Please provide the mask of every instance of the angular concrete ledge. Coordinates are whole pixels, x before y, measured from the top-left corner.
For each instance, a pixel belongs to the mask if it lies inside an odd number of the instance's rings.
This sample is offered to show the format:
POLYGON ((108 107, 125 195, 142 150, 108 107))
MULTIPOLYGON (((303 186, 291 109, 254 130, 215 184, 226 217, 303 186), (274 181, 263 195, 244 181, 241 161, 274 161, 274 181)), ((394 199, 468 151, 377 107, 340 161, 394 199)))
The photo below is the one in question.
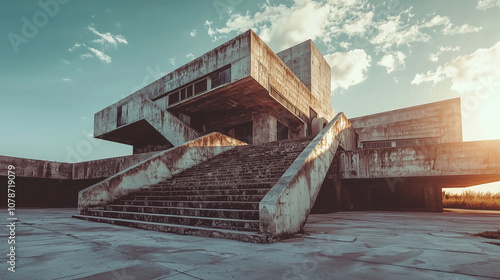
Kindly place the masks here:
POLYGON ((292 164, 279 180, 262 200, 259 205, 260 223, 260 232, 266 234, 271 234, 275 238, 279 238, 288 236, 303 230, 305 223, 318 194, 325 177, 339 145, 342 145, 346 149, 353 149, 356 145, 356 135, 348 120, 343 113, 339 113, 310 143, 292 164))
POLYGON ((87 188, 79 192, 78 207, 80 211, 89 207, 103 206, 107 203, 147 186, 159 183, 185 170, 233 148, 236 146, 246 145, 248 144, 219 133, 212 133, 186 143, 180 146, 158 153, 143 161, 120 172, 105 180, 87 188))

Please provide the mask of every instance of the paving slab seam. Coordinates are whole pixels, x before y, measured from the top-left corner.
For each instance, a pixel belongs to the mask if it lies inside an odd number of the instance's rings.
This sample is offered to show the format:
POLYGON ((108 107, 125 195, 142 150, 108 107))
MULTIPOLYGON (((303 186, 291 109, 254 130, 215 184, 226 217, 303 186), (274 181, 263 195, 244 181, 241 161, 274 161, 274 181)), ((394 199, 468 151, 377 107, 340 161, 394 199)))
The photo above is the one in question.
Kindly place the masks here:
POLYGON ((423 271, 438 272, 456 275, 470 276, 473 277, 479 277, 487 279, 498 279, 500 280, 500 278, 496 277, 486 276, 474 274, 464 273, 454 272, 443 270, 435 269, 421 268, 404 265, 390 264, 378 262, 364 260, 345 258, 352 261, 357 261, 370 264, 381 265, 391 266, 403 268, 412 269, 423 271))

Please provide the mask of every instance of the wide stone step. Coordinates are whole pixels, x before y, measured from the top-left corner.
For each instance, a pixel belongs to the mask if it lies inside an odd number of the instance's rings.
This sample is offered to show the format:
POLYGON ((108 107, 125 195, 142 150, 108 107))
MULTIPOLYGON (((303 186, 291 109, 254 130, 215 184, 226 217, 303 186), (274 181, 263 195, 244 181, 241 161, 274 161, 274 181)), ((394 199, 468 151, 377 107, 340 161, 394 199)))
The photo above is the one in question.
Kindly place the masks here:
POLYGON ((160 184, 152 186, 144 190, 173 190, 171 191, 177 190, 181 191, 184 190, 191 190, 195 189, 200 190, 226 189, 264 189, 269 190, 273 184, 267 183, 242 184, 235 183, 219 184, 213 184, 205 183, 201 185, 197 184, 174 184, 168 180, 167 182, 160 184))
POLYGON ((147 206, 177 207, 196 208, 202 208, 225 209, 236 209, 255 210, 259 210, 259 202, 241 201, 183 201, 161 200, 134 200, 122 199, 115 202, 114 204, 126 205, 147 206))
POLYGON ((162 200, 185 201, 252 201, 259 202, 265 195, 166 195, 162 196, 150 195, 149 196, 132 194, 127 197, 127 199, 134 200, 162 200))
POLYGON ((237 180, 237 178, 233 178, 232 180, 226 180, 214 177, 215 178, 206 178, 202 179, 193 177, 193 178, 172 179, 169 183, 173 184, 184 185, 199 185, 199 184, 203 185, 207 184, 208 185, 222 186, 227 185, 238 185, 261 184, 269 184, 277 182, 281 176, 280 177, 262 178, 257 178, 237 180))
POLYGON ((267 188, 245 189, 198 189, 174 190, 164 190, 156 188, 154 189, 149 189, 141 191, 134 193, 134 195, 157 196, 172 196, 195 195, 264 195, 270 190, 267 188))
POLYGON ((237 230, 255 231, 259 231, 259 221, 253 220, 228 219, 222 218, 186 216, 172 215, 131 212, 100 210, 87 210, 86 213, 88 216, 92 216, 132 220, 137 220, 149 222, 173 224, 213 228, 217 228, 237 230))
POLYGON ((206 228, 202 227, 190 226, 171 224, 149 222, 132 220, 111 218, 90 216, 86 215, 73 215, 74 218, 83 219, 83 220, 108 223, 117 225, 149 230, 171 233, 186 235, 231 239, 240 241, 258 243, 266 243, 274 241, 270 236, 249 231, 239 231, 223 229, 206 228))
POLYGON ((186 216, 209 217, 220 218, 232 219, 251 220, 259 220, 259 210, 229 209, 222 209, 200 208, 171 207, 149 206, 142 206, 120 205, 105 205, 105 210, 115 211, 134 212, 146 213, 175 215, 186 216))

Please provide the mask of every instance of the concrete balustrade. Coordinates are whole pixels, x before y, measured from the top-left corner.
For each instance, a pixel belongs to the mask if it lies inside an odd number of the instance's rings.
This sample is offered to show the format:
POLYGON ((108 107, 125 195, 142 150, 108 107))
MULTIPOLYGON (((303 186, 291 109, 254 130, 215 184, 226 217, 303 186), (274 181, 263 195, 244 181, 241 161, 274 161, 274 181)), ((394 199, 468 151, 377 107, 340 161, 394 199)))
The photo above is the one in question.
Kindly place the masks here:
POLYGON ((207 135, 186 143, 178 147, 167 150, 156 154, 147 159, 116 174, 101 182, 87 188, 79 192, 78 206, 80 210, 90 207, 102 206, 114 200, 145 187, 159 183, 187 169, 235 147, 248 144, 219 133, 212 133, 207 135))
POLYGON ((353 149, 356 145, 356 135, 350 123, 343 113, 339 113, 311 142, 297 158, 288 169, 266 195, 259 204, 260 226, 261 233, 272 235, 276 239, 283 238, 303 230, 305 223, 318 194, 331 163, 339 146, 347 150, 353 149))

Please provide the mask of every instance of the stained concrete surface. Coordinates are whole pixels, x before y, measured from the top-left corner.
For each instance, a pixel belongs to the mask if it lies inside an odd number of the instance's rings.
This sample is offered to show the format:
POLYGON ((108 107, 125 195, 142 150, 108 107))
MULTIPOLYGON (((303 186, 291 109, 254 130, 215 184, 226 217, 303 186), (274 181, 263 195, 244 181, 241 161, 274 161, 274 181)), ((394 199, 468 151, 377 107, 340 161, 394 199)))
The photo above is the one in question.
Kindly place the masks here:
MULTIPOLYGON (((492 241, 470 235, 487 230, 496 230, 500 224, 500 216, 497 212, 463 211, 439 213, 391 212, 346 212, 311 215, 306 226, 306 233, 281 242, 270 244, 253 244, 221 239, 176 235, 84 221, 71 218, 77 209, 17 209, 16 245, 16 273, 7 272, 7 231, 5 226, 0 232, 3 261, 1 279, 114 279, 118 280, 147 279, 500 279, 499 264, 500 247, 486 242, 492 241)), ((1 209, 2 220, 6 222, 7 210, 1 209)))

